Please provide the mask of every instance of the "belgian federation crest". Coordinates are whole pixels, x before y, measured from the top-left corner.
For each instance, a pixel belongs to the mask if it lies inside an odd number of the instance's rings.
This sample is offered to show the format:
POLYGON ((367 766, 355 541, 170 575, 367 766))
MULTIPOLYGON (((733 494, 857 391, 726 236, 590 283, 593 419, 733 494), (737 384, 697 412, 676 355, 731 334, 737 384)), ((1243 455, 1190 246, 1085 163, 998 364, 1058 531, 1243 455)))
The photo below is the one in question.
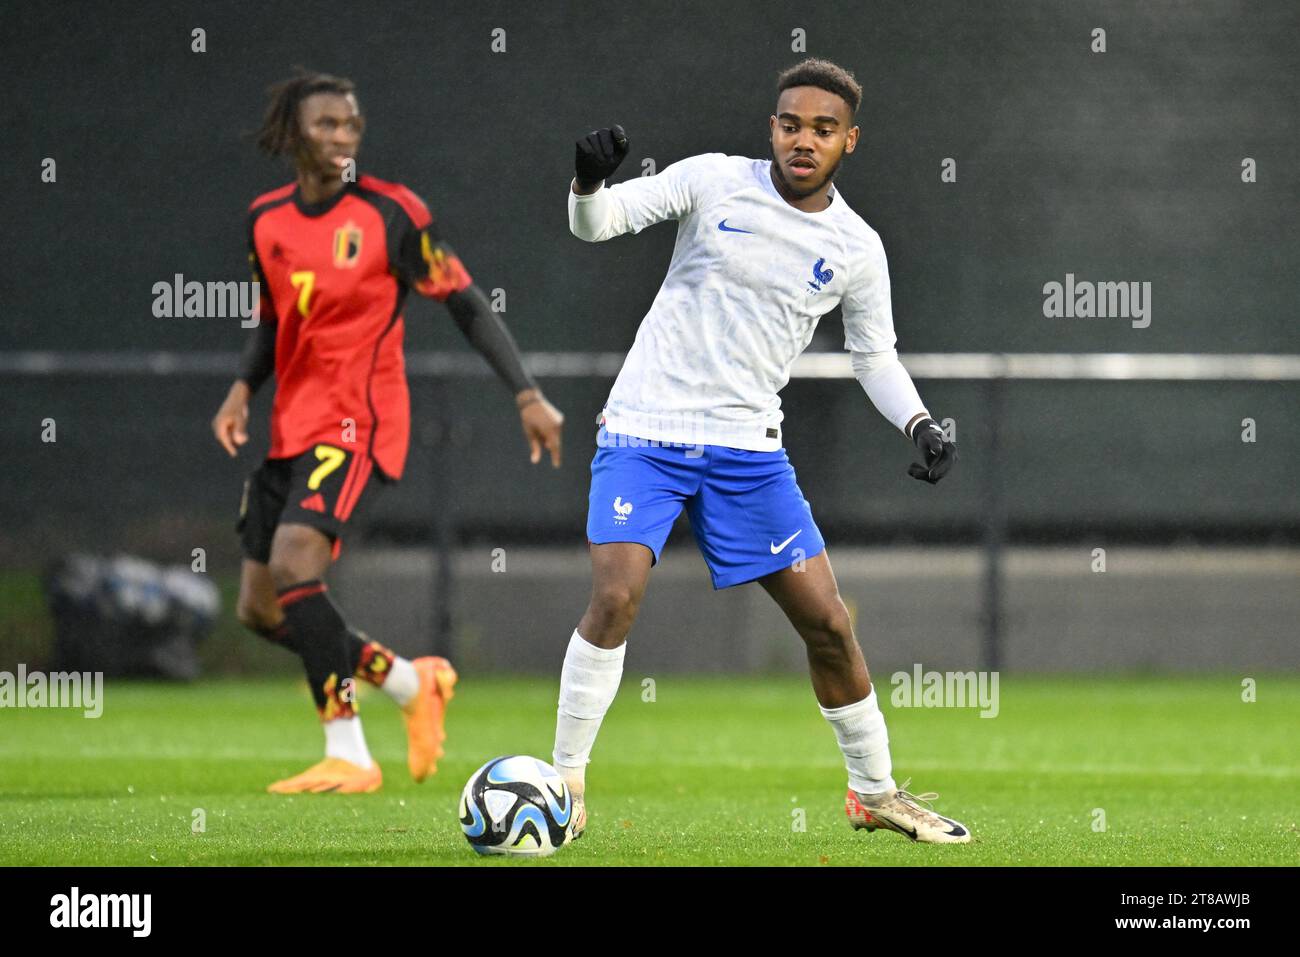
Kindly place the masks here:
POLYGON ((333 245, 333 260, 336 268, 352 268, 356 266, 359 260, 362 244, 363 234, 361 228, 349 220, 346 224, 335 231, 333 245))

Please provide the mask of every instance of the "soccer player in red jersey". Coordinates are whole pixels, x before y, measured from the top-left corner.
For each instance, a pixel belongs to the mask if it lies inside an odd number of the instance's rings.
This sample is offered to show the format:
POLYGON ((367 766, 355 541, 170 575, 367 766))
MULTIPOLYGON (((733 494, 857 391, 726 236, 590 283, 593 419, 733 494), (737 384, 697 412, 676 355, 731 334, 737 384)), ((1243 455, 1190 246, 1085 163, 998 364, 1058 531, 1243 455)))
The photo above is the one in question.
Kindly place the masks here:
POLYGON ((271 792, 370 792, 379 788, 383 778, 366 745, 353 691, 358 678, 381 688, 401 706, 407 722, 409 771, 418 782, 435 771, 444 738, 443 718, 457 675, 445 658, 405 659, 350 627, 329 598, 323 576, 339 552, 341 530, 373 489, 373 478, 394 482, 402 477, 409 441, 409 395, 404 371, 402 306, 408 289, 445 303, 457 325, 513 392, 534 464, 547 449, 556 468, 560 465, 562 414, 548 402, 523 368, 514 341, 452 249, 442 240, 426 205, 405 186, 354 173, 364 122, 350 80, 302 71, 274 87, 257 143, 264 152, 291 160, 297 181, 259 197, 249 209, 248 238, 254 279, 261 283, 260 320, 245 349, 240 373, 212 423, 216 438, 232 457, 247 440, 248 400, 273 371, 277 380, 268 457, 246 482, 239 525, 244 553, 237 613, 243 625, 300 655, 325 730, 326 758, 303 773, 271 785, 271 792))

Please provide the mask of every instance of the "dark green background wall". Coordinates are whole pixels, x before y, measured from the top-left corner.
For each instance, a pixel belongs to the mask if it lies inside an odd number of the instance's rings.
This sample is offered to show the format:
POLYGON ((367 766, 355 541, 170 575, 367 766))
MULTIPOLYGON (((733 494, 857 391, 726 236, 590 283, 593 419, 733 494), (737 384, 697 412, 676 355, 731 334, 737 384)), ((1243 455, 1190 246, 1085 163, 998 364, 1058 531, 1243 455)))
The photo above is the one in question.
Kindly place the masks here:
MULTIPOLYGON (((809 51, 852 67, 863 84, 862 147, 840 174, 842 194, 881 234, 889 256, 901 352, 1300 352, 1295 309, 1300 250, 1296 237, 1300 16, 1294 3, 907 3, 517 4, 478 3, 30 4, 7 9, 0 45, 8 88, 1 104, 9 180, 0 240, 0 350, 237 350, 245 334, 234 321, 153 318, 151 285, 178 272, 196 279, 244 278, 244 211, 251 198, 289 178, 241 137, 259 122, 264 88, 297 63, 354 77, 369 121, 361 168, 421 192, 482 286, 507 290, 507 320, 525 350, 625 350, 660 281, 674 241, 671 224, 595 247, 568 235, 564 205, 574 137, 594 125, 622 122, 633 143, 626 174, 706 150, 765 156, 776 71, 795 61, 790 31, 805 29, 809 51), (1151 281, 1154 320, 1140 331, 1119 320, 1049 320, 1042 316, 1042 285, 1072 272, 1082 279, 1151 281), (42 158, 58 160, 58 183, 39 182, 42 158), (1090 30, 1106 28, 1108 53, 1090 53, 1090 30), (958 160, 958 183, 940 182, 942 158, 958 160), (207 30, 207 53, 189 52, 192 28, 207 30), (1242 184, 1240 162, 1256 159, 1259 182, 1242 184), (490 52, 494 27, 507 30, 507 53, 490 52)), ((1060 534, 1091 527, 1264 533, 1300 529, 1295 385, 1093 383, 1010 385, 1002 422, 1007 459, 998 470, 1015 528, 1060 534), (1242 444, 1240 421, 1256 418, 1261 441, 1242 444)), ((8 459, 0 513, 6 560, 84 539, 143 542, 198 525, 223 530, 253 456, 231 463, 209 438, 207 422, 227 386, 222 378, 0 377, 0 437, 8 459), (58 421, 58 443, 41 444, 39 421, 58 421)), ((559 474, 529 469, 507 396, 491 379, 415 384, 417 417, 457 423, 454 445, 416 449, 409 476, 373 513, 389 529, 420 534, 437 508, 484 533, 581 539, 593 421, 609 381, 544 382, 569 417, 568 460, 559 474)), ((909 449, 850 381, 791 384, 785 394, 789 449, 823 525, 872 537, 974 534, 981 520, 989 410, 982 385, 921 381, 929 406, 959 422, 959 470, 935 490, 905 478, 909 449)), ((464 348, 442 307, 415 301, 407 311, 409 350, 464 348)), ((815 347, 840 349, 838 316, 830 316, 815 347)))

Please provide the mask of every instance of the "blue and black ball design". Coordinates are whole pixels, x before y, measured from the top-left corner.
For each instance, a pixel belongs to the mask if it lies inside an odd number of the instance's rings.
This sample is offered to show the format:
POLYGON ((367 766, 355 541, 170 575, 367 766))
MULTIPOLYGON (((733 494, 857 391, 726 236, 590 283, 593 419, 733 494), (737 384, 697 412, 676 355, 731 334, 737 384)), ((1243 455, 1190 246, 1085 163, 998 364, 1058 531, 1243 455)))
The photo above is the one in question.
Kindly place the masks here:
POLYGON ((462 793, 459 809, 459 818, 466 837, 472 848, 480 854, 508 854, 542 856, 552 853, 566 842, 573 813, 572 798, 566 782, 550 764, 528 756, 516 755, 496 758, 486 763, 471 776, 462 793))

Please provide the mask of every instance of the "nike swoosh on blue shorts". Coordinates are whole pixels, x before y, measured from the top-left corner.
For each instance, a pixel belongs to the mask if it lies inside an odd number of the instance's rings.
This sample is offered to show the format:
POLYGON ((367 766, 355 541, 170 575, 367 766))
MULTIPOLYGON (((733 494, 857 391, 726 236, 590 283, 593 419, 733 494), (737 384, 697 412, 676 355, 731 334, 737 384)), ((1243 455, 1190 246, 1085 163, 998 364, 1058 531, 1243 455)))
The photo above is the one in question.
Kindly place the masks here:
POLYGON ((675 445, 609 432, 602 426, 598 435, 598 450, 592 461, 587 534, 590 543, 637 542, 650 549, 657 563, 675 520, 685 508, 700 551, 710 570, 713 586, 720 589, 747 582, 792 566, 824 551, 825 544, 784 449, 769 453, 709 445, 675 445))

